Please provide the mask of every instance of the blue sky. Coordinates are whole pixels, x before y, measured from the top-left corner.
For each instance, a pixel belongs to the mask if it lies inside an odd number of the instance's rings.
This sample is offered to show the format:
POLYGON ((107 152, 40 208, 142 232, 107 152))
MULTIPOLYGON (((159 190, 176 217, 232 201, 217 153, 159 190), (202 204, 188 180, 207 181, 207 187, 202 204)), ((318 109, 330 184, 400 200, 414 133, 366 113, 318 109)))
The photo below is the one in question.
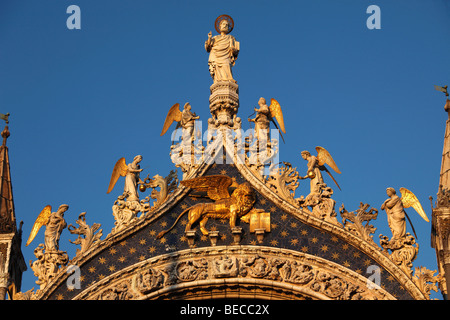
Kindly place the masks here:
MULTIPOLYGON (((135 155, 142 154, 143 175, 167 175, 174 167, 169 157, 170 136, 159 137, 168 109, 175 103, 190 102, 193 110, 205 121, 209 118, 209 87, 212 83, 207 66, 208 55, 203 45, 218 16, 225 13, 233 17, 236 26, 232 33, 242 46, 233 72, 241 90, 239 116, 243 119, 244 129, 250 128, 247 119, 261 97, 278 99, 282 107, 286 126, 285 143, 280 146, 280 160, 291 162, 303 175, 307 164, 299 155, 302 150, 314 151, 315 146, 325 147, 333 156, 342 173, 336 177, 343 191, 335 190, 336 210, 343 202, 349 211, 357 210, 360 202, 368 203, 379 210, 374 239, 378 244, 378 234, 391 236, 385 213, 379 208, 386 198, 385 189, 406 187, 416 194, 431 219, 430 197, 437 194, 446 115, 443 109, 446 97, 432 87, 450 83, 450 61, 446 57, 450 51, 450 1, 441 0, 385 1, 380 0, 256 1, 110 1, 3 0, 0 4, 0 113, 11 113, 9 147, 17 219, 24 221, 24 243, 38 214, 49 203, 55 210, 62 202, 70 205, 65 221, 74 224, 80 213, 86 211, 87 223, 101 223, 104 235, 108 235, 114 225, 111 207, 123 188, 120 182, 111 194, 105 194, 112 169, 118 158, 125 157, 129 163, 135 155), (81 30, 69 30, 66 26, 67 6, 77 4, 81 10, 81 30), (368 30, 366 8, 373 3, 381 8, 381 30, 368 30)), ((420 251, 413 265, 436 269, 435 251, 430 246, 430 226, 411 209, 407 209, 419 236, 420 251)), ((59 247, 73 257, 77 246, 68 243, 76 237, 65 230, 59 247)), ((26 261, 35 260, 33 249, 44 240, 42 230, 31 246, 22 248, 26 261)), ((23 279, 23 291, 39 287, 30 267, 23 279)), ((295 196, 308 194, 309 181, 301 181, 295 196)))

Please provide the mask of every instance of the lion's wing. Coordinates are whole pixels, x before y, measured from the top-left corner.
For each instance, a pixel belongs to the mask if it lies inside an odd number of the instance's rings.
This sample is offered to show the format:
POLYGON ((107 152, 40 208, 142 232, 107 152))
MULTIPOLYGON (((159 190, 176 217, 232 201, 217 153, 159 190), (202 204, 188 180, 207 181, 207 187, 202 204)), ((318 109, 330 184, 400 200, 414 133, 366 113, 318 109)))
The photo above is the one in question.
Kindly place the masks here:
POLYGON ((212 175, 210 176, 204 176, 182 181, 180 183, 181 185, 200 191, 207 192, 208 197, 214 200, 218 200, 228 198, 230 197, 230 192, 229 194, 228 188, 232 185, 233 181, 230 177, 223 175, 212 175))

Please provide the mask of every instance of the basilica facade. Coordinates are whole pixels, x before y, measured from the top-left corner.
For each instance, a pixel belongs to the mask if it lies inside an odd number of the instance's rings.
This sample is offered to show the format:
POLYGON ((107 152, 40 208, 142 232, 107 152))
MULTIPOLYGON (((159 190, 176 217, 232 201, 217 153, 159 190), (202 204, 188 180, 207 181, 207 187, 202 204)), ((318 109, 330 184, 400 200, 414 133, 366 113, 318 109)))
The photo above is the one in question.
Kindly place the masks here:
POLYGON ((339 188, 337 177, 340 171, 331 154, 322 146, 302 153, 306 168, 297 171, 286 159, 279 159, 278 146, 285 133, 282 106, 274 99, 260 98, 252 122, 256 128, 249 134, 244 133, 239 115, 239 86, 233 77, 233 68, 239 56, 240 43, 231 34, 234 24, 232 17, 223 14, 215 21, 216 35, 209 34, 205 44, 212 81, 209 100, 210 113, 206 142, 197 138, 195 124, 199 117, 187 102, 182 109, 178 103, 169 109, 161 134, 165 134, 174 122, 181 132, 180 139, 172 144, 169 154, 175 169, 166 176, 142 177, 139 163, 143 158, 137 154, 129 163, 123 158, 118 160, 112 174, 109 191, 124 183, 124 192, 115 201, 112 209, 115 225, 109 234, 104 235, 100 224, 87 225, 84 212, 73 224, 67 224, 63 216, 67 206, 61 205, 56 211, 46 207, 36 220, 27 244, 31 243, 41 227, 45 230, 45 243, 35 249, 36 258, 29 267, 36 277, 37 290, 20 291, 21 275, 27 268, 21 253, 21 232, 15 220, 5 132, 1 151, 2 197, 0 212, 0 292, 2 296, 20 300, 55 300, 260 299, 287 300, 428 300, 431 290, 440 290, 445 299, 448 291, 449 261, 449 203, 447 193, 447 160, 446 153, 450 152, 447 132, 445 138, 440 194, 432 215, 433 235, 432 244, 436 248, 439 270, 411 266, 419 253, 416 236, 406 231, 404 209, 412 206, 424 219, 428 219, 416 197, 410 190, 392 190, 382 209, 393 218, 388 219, 392 235, 380 235, 379 245, 374 239, 376 229, 372 224, 378 216, 378 210, 363 202, 358 209, 349 212, 344 206, 337 208, 333 198, 334 188, 339 188), (80 246, 73 258, 60 248, 59 237, 63 231, 78 236, 74 243, 80 246), (309 182, 309 194, 296 194, 300 179, 309 182))

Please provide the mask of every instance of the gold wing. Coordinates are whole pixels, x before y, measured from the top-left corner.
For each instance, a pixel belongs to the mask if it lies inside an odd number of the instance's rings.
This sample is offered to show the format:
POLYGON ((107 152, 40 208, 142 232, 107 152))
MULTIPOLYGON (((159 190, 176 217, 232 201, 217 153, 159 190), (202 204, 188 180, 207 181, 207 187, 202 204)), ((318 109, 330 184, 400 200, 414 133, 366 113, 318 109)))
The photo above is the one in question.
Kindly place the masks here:
POLYGON ((167 131, 171 125, 174 121, 179 122, 180 122, 182 117, 182 113, 179 108, 179 103, 176 103, 170 108, 165 120, 162 131, 160 135, 161 136, 163 136, 167 131))
POLYGON ((126 163, 125 158, 121 157, 116 163, 113 170, 107 192, 107 194, 111 192, 120 176, 126 176, 127 171, 127 167, 126 163))
POLYGON ((286 132, 284 124, 284 120, 280 104, 279 105, 278 101, 272 98, 270 106, 269 105, 270 114, 272 118, 276 118, 277 122, 279 123, 280 129, 283 133, 287 133, 286 132))
POLYGON ((400 191, 402 195, 401 201, 402 199, 403 207, 406 208, 413 207, 418 214, 427 222, 429 222, 429 220, 425 212, 418 199, 414 194, 414 193, 407 189, 402 187, 400 191))
POLYGON ((38 216, 33 226, 26 244, 27 247, 33 240, 42 226, 47 224, 51 215, 51 206, 47 204, 38 216))
POLYGON ((317 158, 320 166, 322 166, 325 164, 329 165, 334 171, 340 174, 342 174, 341 173, 333 159, 331 155, 325 148, 318 146, 316 148, 317 154, 317 158))
POLYGON ((181 185, 200 191, 207 192, 208 197, 214 200, 218 200, 223 199, 231 197, 228 189, 233 183, 233 179, 227 176, 221 175, 212 175, 210 176, 204 176, 182 181, 180 183, 181 185))

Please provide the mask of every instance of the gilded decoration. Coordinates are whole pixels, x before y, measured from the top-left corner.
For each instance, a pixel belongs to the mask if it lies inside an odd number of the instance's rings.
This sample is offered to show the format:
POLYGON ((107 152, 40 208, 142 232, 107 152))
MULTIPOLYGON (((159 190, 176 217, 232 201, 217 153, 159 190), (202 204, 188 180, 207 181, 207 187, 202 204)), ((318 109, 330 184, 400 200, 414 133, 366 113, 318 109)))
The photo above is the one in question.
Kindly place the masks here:
MULTIPOLYGON (((80 267, 82 277, 81 289, 68 289, 63 280, 68 277, 63 272, 59 274, 59 282, 55 280, 51 290, 39 292, 38 299, 72 299, 86 290, 100 286, 106 279, 121 278, 121 271, 143 264, 148 260, 186 250, 195 250, 233 246, 240 248, 244 246, 275 248, 277 252, 287 250, 323 259, 346 269, 362 277, 370 277, 369 266, 378 266, 382 273, 380 287, 395 299, 417 299, 417 293, 411 296, 416 284, 391 267, 386 268, 389 260, 383 260, 386 255, 377 256, 373 251, 380 252, 380 248, 376 248, 368 243, 366 249, 357 248, 360 242, 350 243, 352 239, 347 236, 343 228, 331 227, 329 231, 315 227, 292 215, 290 210, 285 211, 269 197, 254 189, 255 199, 254 207, 270 214, 270 232, 265 232, 261 239, 249 229, 251 225, 238 219, 235 226, 240 228, 238 244, 228 219, 212 219, 208 221, 208 231, 217 234, 215 247, 211 242, 211 238, 194 229, 190 245, 185 230, 188 220, 184 218, 179 220, 172 230, 158 240, 157 235, 172 225, 183 211, 201 201, 214 202, 210 199, 200 199, 198 190, 178 189, 161 207, 151 214, 146 215, 132 225, 100 242, 90 250, 87 258, 80 257, 75 261, 80 267), (366 253, 371 246, 373 250, 371 254, 366 253)), ((141 288, 148 288, 155 297, 158 290, 164 290, 166 281, 173 281, 176 285, 180 285, 180 281, 191 282, 199 280, 190 280, 195 275, 208 274, 206 281, 214 279, 228 279, 228 274, 240 277, 246 272, 245 278, 257 279, 259 274, 265 282, 266 272, 274 267, 269 260, 258 260, 254 254, 246 257, 223 256, 217 257, 214 263, 209 263, 203 268, 209 272, 201 272, 201 259, 194 264, 181 265, 172 271, 166 269, 153 269, 146 274, 142 274, 142 279, 137 278, 107 292, 102 293, 102 299, 109 297, 132 299, 143 298, 134 291, 120 294, 126 288, 140 284, 141 288), (190 276, 187 270, 200 270, 190 276), (246 269, 238 269, 236 261, 246 269)), ((202 176, 226 175, 238 184, 243 184, 246 180, 236 166, 212 164, 202 176)), ((324 288, 336 284, 336 295, 342 285, 341 278, 314 273, 318 280, 323 278, 323 282, 308 282, 308 290, 325 290, 331 299, 333 295, 331 291, 324 288)), ((296 265, 293 261, 288 263, 284 262, 276 267, 281 283, 290 283, 302 278, 300 271, 296 276, 287 276, 289 268, 309 272, 306 266, 296 265)), ((348 292, 344 290, 336 297, 355 296, 355 291, 348 292)), ((192 226, 198 228, 198 223, 192 226)), ((147 291, 143 289, 145 297, 147 291)), ((338 276, 339 272, 332 275, 338 276)))
MULTIPOLYGON (((187 102, 182 109, 177 102, 169 109, 161 133, 163 137, 173 123, 177 122, 170 149, 170 157, 176 168, 180 168, 183 177, 179 181, 176 169, 164 177, 156 175, 141 180, 140 154, 127 164, 125 158, 120 158, 114 166, 107 193, 111 192, 120 178, 124 177, 124 192, 115 199, 111 210, 116 224, 104 240, 99 224, 87 225, 84 211, 76 221, 78 227, 69 224, 69 233, 79 236, 71 243, 81 245, 72 261, 59 247, 59 238, 66 225, 63 213, 69 208, 65 204, 54 213, 48 205, 37 218, 27 245, 34 239, 40 227, 46 225, 45 242, 34 249, 37 260, 29 263, 38 278, 39 290, 16 293, 16 299, 90 299, 103 300, 265 297, 284 299, 364 300, 381 299, 427 299, 441 277, 423 267, 416 267, 413 275, 413 262, 418 253, 417 237, 406 232, 406 208, 412 207, 427 221, 426 215, 414 193, 401 187, 402 198, 397 197, 392 187, 387 189, 388 198, 381 206, 393 235, 391 239, 381 234, 379 247, 372 239, 376 229, 373 225, 378 216, 378 209, 362 203, 358 209, 348 212, 343 205, 338 209, 343 223, 338 220, 334 190, 326 183, 329 178, 340 191, 340 186, 328 168, 341 173, 332 156, 324 147, 316 146, 316 156, 305 150, 299 154, 307 163, 304 177, 290 162, 279 161, 279 139, 286 131, 280 104, 274 98, 268 107, 264 98, 259 99, 255 118, 248 120, 255 126, 244 135, 241 118, 237 117, 239 106, 239 87, 232 73, 241 45, 230 33, 234 25, 232 18, 223 14, 216 22, 216 29, 220 34, 213 37, 211 31, 204 45, 209 57, 208 64, 213 83, 210 88, 210 112, 205 147, 196 125, 198 118, 187 102), (68 286, 69 268, 75 266, 79 272, 80 287, 68 286), (380 276, 376 284, 371 281, 374 269, 380 276)), ((449 201, 441 191, 439 203, 449 201)))

